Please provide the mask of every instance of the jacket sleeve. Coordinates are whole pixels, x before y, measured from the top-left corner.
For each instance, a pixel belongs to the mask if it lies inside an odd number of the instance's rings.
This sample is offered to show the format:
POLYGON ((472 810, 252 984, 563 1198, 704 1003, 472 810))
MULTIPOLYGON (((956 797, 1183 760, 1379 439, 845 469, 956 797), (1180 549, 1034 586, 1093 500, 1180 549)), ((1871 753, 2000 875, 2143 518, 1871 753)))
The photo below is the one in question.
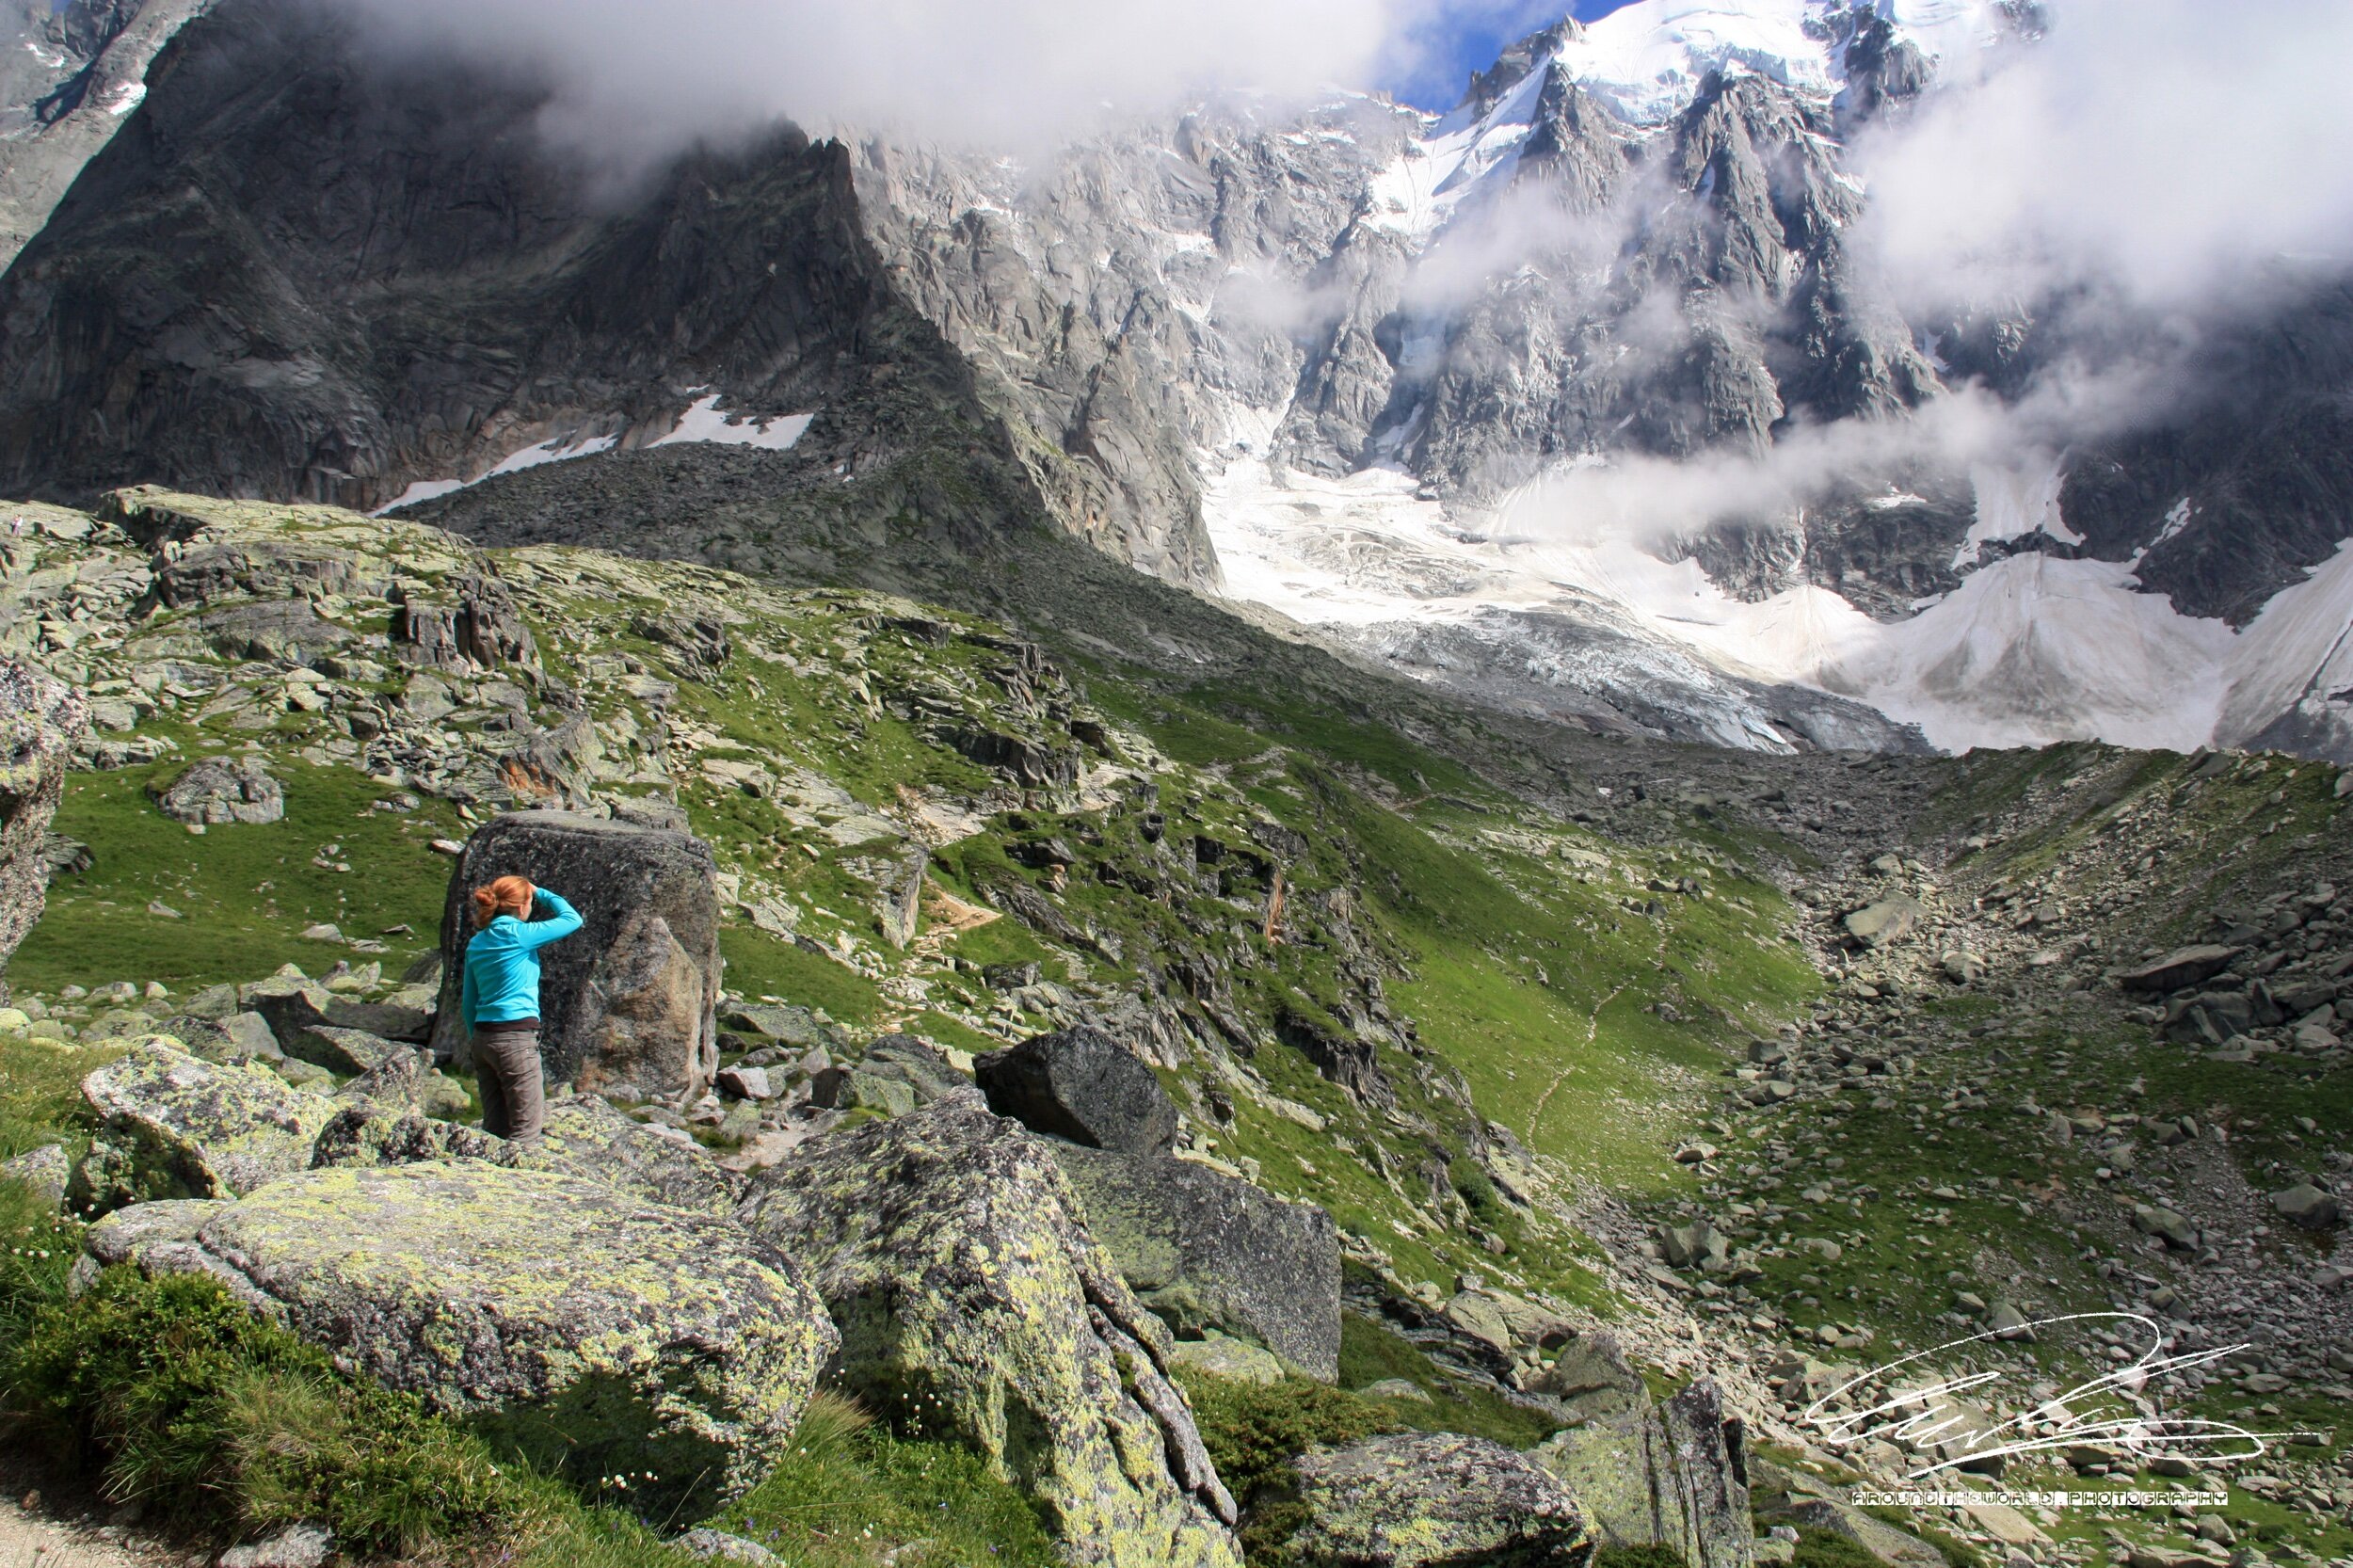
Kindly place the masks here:
POLYGON ((551 919, 519 922, 518 946, 524 951, 532 951, 560 939, 578 931, 584 923, 582 916, 557 893, 539 888, 536 895, 552 913, 551 919))
POLYGON ((461 1018, 470 1030, 476 1021, 477 1000, 474 975, 472 967, 465 962, 464 952, 461 948, 460 959, 461 976, 461 1018))

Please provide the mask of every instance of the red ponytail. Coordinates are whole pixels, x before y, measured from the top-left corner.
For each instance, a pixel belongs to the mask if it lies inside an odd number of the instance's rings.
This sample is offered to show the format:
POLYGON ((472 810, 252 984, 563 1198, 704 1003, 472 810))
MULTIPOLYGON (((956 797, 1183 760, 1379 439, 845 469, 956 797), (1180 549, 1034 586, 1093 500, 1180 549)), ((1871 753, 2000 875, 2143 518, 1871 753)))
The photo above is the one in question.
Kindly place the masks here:
POLYGON ((520 920, 531 908, 536 893, 533 884, 520 875, 505 875, 472 890, 473 922, 476 929, 486 927, 501 914, 512 914, 520 920))

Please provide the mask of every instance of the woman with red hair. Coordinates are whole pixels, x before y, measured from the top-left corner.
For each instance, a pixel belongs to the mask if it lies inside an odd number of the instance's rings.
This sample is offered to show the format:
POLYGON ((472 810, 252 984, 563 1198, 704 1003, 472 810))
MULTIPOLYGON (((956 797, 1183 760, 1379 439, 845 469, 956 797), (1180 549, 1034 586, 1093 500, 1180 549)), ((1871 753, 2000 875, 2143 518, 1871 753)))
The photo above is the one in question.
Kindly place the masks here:
POLYGON ((541 1133, 544 1112, 544 1086, 538 1037, 540 963, 536 950, 579 931, 584 920, 562 897, 518 875, 506 875, 472 890, 473 926, 463 958, 462 1016, 471 1032, 487 1132, 517 1141, 535 1141, 541 1133), (545 918, 531 919, 536 906, 545 918))

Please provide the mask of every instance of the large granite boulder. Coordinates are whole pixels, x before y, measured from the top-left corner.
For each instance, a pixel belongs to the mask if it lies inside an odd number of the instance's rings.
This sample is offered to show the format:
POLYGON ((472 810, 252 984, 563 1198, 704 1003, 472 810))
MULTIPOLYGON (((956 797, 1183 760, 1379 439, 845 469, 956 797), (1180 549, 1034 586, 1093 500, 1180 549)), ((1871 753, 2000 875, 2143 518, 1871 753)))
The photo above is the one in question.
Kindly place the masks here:
POLYGON ((14 661, 0 661, 0 1003, 7 1000, 6 963, 43 911, 49 869, 44 841, 60 799, 68 757, 89 724, 86 703, 71 688, 40 671, 14 661))
POLYGON ((578 1095, 554 1097, 548 1104, 542 1138, 515 1156, 520 1166, 581 1176, 649 1202, 720 1216, 729 1215, 743 1192, 744 1177, 726 1168, 684 1132, 632 1120, 598 1096, 578 1095))
POLYGON ((99 1262, 212 1274, 249 1305, 392 1387, 417 1393, 435 1410, 469 1417, 499 1442, 548 1467, 584 1479, 627 1470, 639 1506, 690 1517, 757 1480, 778 1458, 837 1339, 822 1306, 788 1256, 728 1220, 641 1202, 578 1177, 466 1161, 315 1170, 275 1182, 235 1202, 176 1206, 156 1224, 137 1207, 93 1227, 87 1244, 99 1262))
POLYGON ((266 1068, 208 1062, 184 1051, 176 1041, 153 1036, 86 1077, 82 1093, 100 1121, 90 1150, 76 1171, 71 1198, 78 1208, 107 1209, 150 1198, 233 1198, 308 1167, 316 1138, 339 1110, 333 1101, 292 1087, 266 1068))
POLYGON ((240 987, 240 1003, 264 1020, 283 1054, 304 1060, 319 1048, 306 1037, 311 1028, 331 1026, 330 1008, 337 999, 321 984, 290 968, 269 978, 240 987))
POLYGON ((1084 1210, 1089 1230, 1104 1247, 1130 1288, 1183 1338, 1199 1338, 1209 1329, 1262 1346, 1305 1375, 1329 1384, 1337 1378, 1340 1332, 1340 1256, 1336 1228, 1326 1212, 1312 1205, 1286 1202, 1245 1181, 1174 1157, 1125 1154, 1056 1144, 1053 1151, 1084 1210))
POLYGON ((471 1064, 460 1007, 464 942, 472 931, 470 892, 499 876, 517 873, 564 895, 584 916, 584 930, 541 950, 541 1048, 549 1080, 612 1094, 679 1100, 696 1098, 710 1087, 717 1065, 716 1007, 720 975, 715 862, 708 846, 686 834, 555 811, 528 811, 497 817, 472 835, 453 873, 441 928, 442 984, 432 1040, 436 1055, 471 1064))
POLYGON ((312 1160, 318 1167, 372 1167, 467 1160, 585 1179, 640 1201, 722 1217, 731 1214, 745 1178, 725 1168, 689 1137, 667 1128, 635 1122, 596 1096, 561 1095, 549 1103, 543 1137, 533 1144, 518 1144, 472 1127, 438 1119, 396 1096, 355 1094, 373 1080, 355 1080, 337 1100, 337 1115, 320 1131, 312 1160))
POLYGON ((975 1077, 991 1109, 1037 1131, 1084 1146, 1162 1156, 1172 1151, 1179 1121, 1177 1109, 1148 1065, 1104 1032, 1082 1025, 1031 1038, 1016 1047, 985 1054, 975 1062, 975 1077))
MULTIPOLYGON (((1692 1568, 1753 1568, 1755 1551, 1750 1504, 1745 1424, 1726 1415, 1717 1385, 1704 1378, 1668 1400, 1611 1410, 1608 1400, 1595 1402, 1596 1418, 1554 1435, 1529 1455, 1560 1478, 1588 1511, 1602 1542, 1611 1545, 1665 1547, 1692 1568)), ((1596 1382, 1608 1387, 1607 1368, 1596 1382)))
POLYGON ((1076 1199, 1046 1144, 988 1112, 977 1093, 966 1089, 894 1120, 872 1122, 807 1143, 780 1164, 756 1175, 739 1217, 808 1267, 842 1337, 831 1376, 883 1413, 920 1412, 928 1429, 968 1441, 1000 1477, 1020 1485, 1039 1501, 1073 1562, 1139 1568, 1239 1568, 1231 1504, 1201 1444, 1186 1400, 1171 1381, 1168 1332, 1133 1297, 1082 1224, 1076 1199))
POLYGON ((151 786, 150 794, 159 811, 175 821, 195 825, 264 824, 282 820, 286 803, 282 785, 255 759, 244 757, 210 757, 195 762, 167 785, 151 786))
POLYGON ((1583 1568, 1595 1553, 1596 1540, 1577 1497, 1531 1459, 1487 1439, 1450 1433, 1412 1432, 1369 1438, 1337 1449, 1311 1450, 1294 1459, 1283 1481, 1253 1496, 1253 1533, 1279 1537, 1282 1560, 1309 1568, 1459 1568, 1469 1563, 1512 1568, 1583 1568))

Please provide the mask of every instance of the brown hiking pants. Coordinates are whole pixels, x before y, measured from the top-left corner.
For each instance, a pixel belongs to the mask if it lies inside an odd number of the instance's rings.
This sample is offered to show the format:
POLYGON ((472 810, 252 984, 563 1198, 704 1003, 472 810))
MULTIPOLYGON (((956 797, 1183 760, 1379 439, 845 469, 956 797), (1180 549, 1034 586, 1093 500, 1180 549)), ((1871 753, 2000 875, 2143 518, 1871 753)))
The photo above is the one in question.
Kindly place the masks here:
POLYGON ((538 1032, 536 1028, 526 1032, 476 1032, 472 1037, 472 1048, 483 1112, 483 1128, 488 1133, 519 1142, 536 1139, 541 1133, 544 1117, 544 1088, 538 1032))

